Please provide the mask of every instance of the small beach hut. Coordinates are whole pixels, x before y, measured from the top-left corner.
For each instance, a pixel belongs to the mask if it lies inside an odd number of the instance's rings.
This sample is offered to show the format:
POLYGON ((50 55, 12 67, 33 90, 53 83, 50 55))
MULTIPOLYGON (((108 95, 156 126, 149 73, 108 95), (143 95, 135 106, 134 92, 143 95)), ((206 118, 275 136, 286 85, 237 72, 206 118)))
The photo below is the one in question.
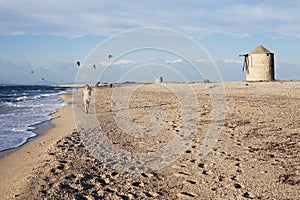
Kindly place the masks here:
POLYGON ((156 77, 155 82, 156 83, 162 83, 163 81, 163 77, 156 77))
POLYGON ((246 73, 246 81, 270 81, 275 80, 274 63, 274 53, 271 52, 267 49, 261 45, 251 51, 247 54, 241 55, 239 56, 244 56, 243 72, 245 69, 246 73))

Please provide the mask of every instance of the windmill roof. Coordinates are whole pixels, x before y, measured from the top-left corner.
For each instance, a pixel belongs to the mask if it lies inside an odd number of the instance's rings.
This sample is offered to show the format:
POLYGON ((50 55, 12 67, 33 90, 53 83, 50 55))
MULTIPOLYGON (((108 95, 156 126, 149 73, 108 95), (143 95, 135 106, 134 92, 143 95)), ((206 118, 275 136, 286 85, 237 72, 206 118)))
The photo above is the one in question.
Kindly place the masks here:
POLYGON ((267 49, 261 45, 260 45, 254 49, 248 53, 251 54, 260 54, 273 53, 271 52, 267 49))

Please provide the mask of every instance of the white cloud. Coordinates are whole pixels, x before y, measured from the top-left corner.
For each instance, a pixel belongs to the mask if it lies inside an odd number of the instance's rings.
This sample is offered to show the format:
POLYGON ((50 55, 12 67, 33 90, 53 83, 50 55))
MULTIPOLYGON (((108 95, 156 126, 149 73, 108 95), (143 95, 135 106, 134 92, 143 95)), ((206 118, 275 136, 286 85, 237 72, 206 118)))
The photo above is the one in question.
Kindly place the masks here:
POLYGON ((194 60, 194 62, 199 63, 208 63, 213 62, 213 60, 203 59, 198 59, 194 60))
POLYGON ((102 66, 110 66, 108 65, 112 66, 115 66, 126 65, 139 63, 137 61, 129 60, 123 59, 125 60, 119 60, 114 62, 102 61, 98 63, 102 66))
POLYGON ((183 62, 183 59, 178 58, 180 59, 170 60, 166 60, 165 62, 169 64, 173 64, 183 62))
POLYGON ((111 62, 106 61, 102 61, 98 63, 100 64, 98 65, 104 66, 108 66, 111 62))
POLYGON ((223 3, 216 1, 211 2, 201 1, 188 1, 176 2, 169 0, 156 2, 134 0, 129 3, 125 1, 109 1, 99 0, 76 1, 64 0, 55 3, 49 0, 42 1, 28 0, 11 0, 0 3, 0 33, 5 34, 14 34, 18 33, 33 34, 50 34, 71 36, 86 35, 97 35, 106 36, 133 28, 148 26, 163 27, 172 28, 190 35, 197 37, 203 36, 214 33, 232 35, 237 35, 243 37, 251 35, 259 32, 273 32, 279 35, 287 35, 296 37, 300 37, 300 29, 294 24, 299 24, 299 14, 300 4, 298 0, 282 1, 278 1, 262 0, 257 3, 244 0, 238 2, 231 0, 227 0, 223 3))
POLYGON ((228 59, 224 59, 223 62, 226 63, 230 63, 243 64, 243 60, 234 60, 228 59))
POLYGON ((114 62, 113 61, 112 65, 123 65, 134 64, 139 63, 137 61, 129 60, 122 60, 114 62))

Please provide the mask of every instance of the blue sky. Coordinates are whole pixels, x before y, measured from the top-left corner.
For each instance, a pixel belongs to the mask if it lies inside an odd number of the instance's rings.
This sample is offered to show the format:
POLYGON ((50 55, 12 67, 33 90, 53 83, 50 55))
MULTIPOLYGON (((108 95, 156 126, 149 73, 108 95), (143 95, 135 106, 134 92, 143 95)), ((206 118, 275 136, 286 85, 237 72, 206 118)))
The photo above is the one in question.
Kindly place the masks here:
MULTIPOLYGON (((247 53, 259 45, 263 45, 275 54, 276 68, 276 78, 284 80, 300 80, 300 18, 300 2, 296 0, 283 1, 275 0, 246 1, 242 0, 181 1, 175 0, 155 1, 116 1, 88 0, 84 1, 74 0, 63 0, 58 2, 47 0, 42 1, 30 0, 12 0, 8 1, 0 0, 0 83, 25 84, 36 84, 43 83, 42 78, 44 78, 46 83, 70 83, 74 82, 79 71, 75 61, 80 60, 83 64, 82 69, 89 64, 85 63, 97 48, 102 48, 99 44, 111 39, 117 34, 134 29, 146 27, 157 27, 169 29, 182 33, 202 46, 219 70, 224 81, 235 81, 244 80, 244 75, 241 70, 242 66, 242 58, 238 58, 239 54, 247 53)), ((170 81, 180 80, 178 74, 188 76, 194 74, 182 57, 163 53, 157 55, 157 51, 149 56, 149 51, 143 51, 139 53, 133 53, 116 58, 107 75, 105 81, 119 81, 114 76, 119 73, 124 75, 122 81, 126 76, 128 80, 147 81, 155 80, 153 76, 163 74, 170 81), (155 64, 147 66, 147 61, 155 64), (128 70, 136 69, 129 74, 128 70), (158 73, 150 73, 151 69, 158 73), (177 69, 177 75, 173 74, 177 69)), ((97 64, 97 69, 104 68, 111 60, 100 59, 94 62, 97 64)), ((116 45, 106 51, 111 52, 122 47, 116 45)), ((123 48, 130 45, 125 42, 123 48)), ((188 81, 198 80, 192 78, 188 81)), ((178 44, 179 50, 182 45, 178 44)), ((173 43, 177 44, 174 39, 173 43)), ((198 60, 202 59, 201 55, 198 60)))

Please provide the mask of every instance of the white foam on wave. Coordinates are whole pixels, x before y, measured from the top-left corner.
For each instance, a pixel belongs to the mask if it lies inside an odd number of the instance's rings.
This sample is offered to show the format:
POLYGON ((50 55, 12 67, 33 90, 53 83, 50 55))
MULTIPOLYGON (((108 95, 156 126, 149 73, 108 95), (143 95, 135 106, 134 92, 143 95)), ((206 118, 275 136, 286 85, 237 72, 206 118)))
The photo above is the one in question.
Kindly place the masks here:
POLYGON ((22 107, 22 105, 19 105, 15 103, 11 102, 4 102, 3 105, 5 107, 22 107))
POLYGON ((20 101, 28 99, 28 97, 26 96, 21 96, 15 99, 18 101, 20 101))
POLYGON ((12 102, 4 102, 4 108, 0 111, 8 111, 0 114, 1 123, 0 124, 0 151, 17 147, 26 143, 28 139, 36 136, 37 134, 32 131, 36 128, 33 126, 49 121, 55 117, 49 116, 54 113, 59 109, 65 107, 67 104, 57 97, 66 91, 60 91, 60 92, 45 94, 40 94, 29 97, 28 94, 22 98, 18 97, 20 101, 12 102))

